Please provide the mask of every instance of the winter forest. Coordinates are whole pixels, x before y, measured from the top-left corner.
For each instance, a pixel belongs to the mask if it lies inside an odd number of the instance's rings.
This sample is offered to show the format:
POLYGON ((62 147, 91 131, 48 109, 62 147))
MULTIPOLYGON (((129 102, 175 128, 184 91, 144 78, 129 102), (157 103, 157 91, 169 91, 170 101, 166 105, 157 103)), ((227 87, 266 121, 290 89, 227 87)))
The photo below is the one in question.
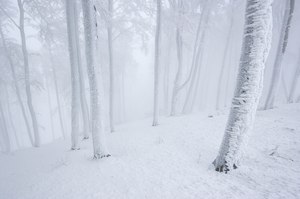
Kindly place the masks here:
POLYGON ((296 0, 0 0, 0 199, 82 199, 106 199, 177 198, 300 198, 300 1, 296 0))

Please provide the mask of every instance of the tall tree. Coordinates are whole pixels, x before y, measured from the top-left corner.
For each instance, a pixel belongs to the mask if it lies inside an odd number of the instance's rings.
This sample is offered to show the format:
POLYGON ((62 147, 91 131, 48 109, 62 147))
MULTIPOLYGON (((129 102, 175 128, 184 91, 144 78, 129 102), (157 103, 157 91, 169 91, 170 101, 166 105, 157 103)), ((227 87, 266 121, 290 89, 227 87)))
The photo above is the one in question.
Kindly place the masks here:
POLYGON ((291 103, 295 102, 296 99, 295 98, 296 93, 297 89, 295 88, 297 88, 300 77, 300 57, 299 55, 297 64, 296 68, 297 67, 295 72, 294 75, 291 86, 288 98, 289 103, 291 103))
POLYGON ((72 96, 71 109, 71 140, 72 144, 71 149, 74 150, 78 150, 79 148, 79 107, 80 103, 79 88, 78 62, 76 35, 75 33, 76 29, 76 25, 74 24, 78 23, 77 7, 76 2, 76 1, 72 0, 66 0, 66 12, 67 24, 68 34, 69 48, 69 52, 71 71, 72 96))
POLYGON ((235 93, 232 104, 230 113, 222 143, 217 157, 214 162, 215 169, 217 171, 226 173, 231 170, 237 168, 243 150, 242 148, 245 143, 248 134, 253 125, 256 112, 263 85, 263 76, 266 60, 268 56, 270 48, 272 33, 272 0, 247 0, 245 18, 245 22, 243 44, 240 60, 239 71, 235 93))
POLYGON ((113 49, 112 30, 113 8, 113 0, 108 0, 108 14, 107 27, 108 43, 109 61, 109 72, 110 76, 109 95, 109 110, 110 128, 111 132, 115 131, 114 130, 114 87, 114 75, 115 77, 114 70, 113 49))
POLYGON ((27 46, 25 31, 24 24, 24 1, 20 0, 17 0, 18 4, 19 12, 19 30, 21 38, 24 67, 25 87, 27 99, 27 103, 31 117, 34 136, 35 140, 34 141, 34 146, 39 148, 40 144, 40 137, 37 119, 36 116, 32 101, 32 97, 30 81, 30 77, 29 64, 27 46))
POLYGON ((100 114, 100 110, 101 96, 99 96, 96 74, 95 69, 95 62, 94 55, 95 43, 94 39, 96 38, 94 33, 95 31, 95 26, 97 26, 97 22, 93 22, 92 10, 93 6, 96 13, 96 8, 92 0, 82 0, 82 4, 84 21, 85 43, 86 57, 89 81, 90 90, 91 110, 91 124, 92 122, 91 128, 93 141, 94 157, 96 159, 105 157, 109 157, 111 155, 107 151, 105 145, 105 138, 103 130, 102 118, 100 114), (101 135, 101 140, 99 139, 101 135))
POLYGON ((267 97, 264 108, 269 109, 274 107, 275 96, 276 96, 278 91, 282 73, 282 60, 285 53, 288 42, 289 34, 290 27, 294 9, 294 6, 295 0, 286 0, 286 4, 283 21, 281 28, 280 36, 277 51, 275 62, 272 75, 271 84, 267 97))
POLYGON ((155 45, 155 55, 154 60, 155 58, 154 65, 154 101, 153 120, 153 126, 157 126, 158 125, 159 109, 159 83, 160 57, 160 48, 161 28, 161 0, 157 0, 157 7, 156 26, 155 45))

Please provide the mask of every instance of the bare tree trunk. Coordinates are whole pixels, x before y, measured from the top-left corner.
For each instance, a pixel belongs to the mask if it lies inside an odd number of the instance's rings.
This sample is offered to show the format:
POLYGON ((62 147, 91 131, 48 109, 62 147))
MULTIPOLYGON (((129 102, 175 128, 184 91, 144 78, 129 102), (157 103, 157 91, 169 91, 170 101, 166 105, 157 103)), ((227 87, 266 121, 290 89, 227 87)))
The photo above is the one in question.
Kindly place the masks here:
POLYGON ((231 170, 237 168, 243 151, 243 147, 246 143, 248 134, 253 125, 256 112, 263 85, 263 76, 266 60, 268 56, 270 48, 272 31, 272 0, 258 0, 260 1, 247 0, 245 18, 244 35, 242 53, 240 58, 239 73, 236 86, 235 94, 233 99, 230 113, 222 143, 220 147, 219 153, 214 163, 216 171, 222 172, 226 173, 231 170))
POLYGON ((15 137, 16 144, 17 148, 20 148, 20 143, 18 138, 16 129, 12 118, 12 114, 10 104, 10 99, 8 91, 6 85, 5 87, 6 98, 7 100, 6 99, 7 104, 6 102, 7 105, 8 119, 12 130, 15 137))
POLYGON ((11 145, 9 136, 6 122, 4 114, 1 103, 0 101, 0 115, 2 119, 2 121, 1 120, 0 122, 2 122, 2 124, 1 126, 3 126, 3 136, 5 141, 4 141, 6 149, 5 150, 6 152, 10 152, 11 150, 11 145))
POLYGON ((190 112, 194 104, 198 85, 199 85, 199 81, 201 69, 201 63, 203 55, 203 51, 204 43, 207 31, 207 26, 210 16, 210 14, 211 2, 207 2, 202 12, 199 27, 204 29, 203 30, 199 40, 196 56, 194 63, 194 69, 190 82, 190 86, 187 93, 182 113, 186 113, 190 112), (203 23, 205 25, 202 27, 203 23))
MULTIPOLYGON (((78 22, 75 22, 75 38, 76 42, 77 58, 78 65, 79 83, 79 87, 80 93, 79 91, 80 99, 80 104, 82 113, 83 125, 83 137, 84 139, 88 139, 89 138, 90 126, 89 115, 89 111, 86 98, 85 89, 85 85, 83 73, 82 68, 82 64, 80 46, 79 37, 79 33, 78 22)), ((78 15, 76 18, 77 18, 78 21, 78 15)), ((77 15, 77 11, 75 14, 77 15)))
POLYGON ((62 135, 65 140, 66 135, 65 134, 63 119, 61 107, 60 97, 59 94, 57 78, 55 65, 54 64, 53 56, 50 45, 48 47, 50 58, 52 69, 52 75, 54 83, 55 89, 56 99, 58 111, 59 117, 59 119, 62 135))
POLYGON ((271 84, 267 97, 267 99, 265 103, 264 109, 269 109, 274 108, 275 97, 277 94, 281 77, 282 67, 281 63, 287 46, 290 27, 294 9, 294 0, 286 0, 286 5, 283 22, 281 30, 279 44, 277 49, 277 53, 274 66, 272 77, 271 84))
POLYGON ((96 8, 94 5, 92 0, 82 0, 82 4, 84 20, 85 41, 86 49, 85 47, 86 53, 86 57, 88 72, 89 81, 90 89, 91 111, 91 119, 92 125, 91 127, 93 140, 94 158, 96 159, 105 157, 109 157, 111 155, 107 151, 105 144, 105 136, 103 130, 103 120, 100 114, 100 110, 101 97, 99 97, 95 67, 95 61, 94 54, 95 46, 94 46, 96 42, 94 41, 95 37, 95 32, 94 25, 95 23, 97 27, 97 22, 93 21, 92 12, 93 5, 96 13, 96 8))
POLYGON ((31 116, 33 129, 35 141, 34 139, 34 145, 35 147, 39 147, 40 145, 40 136, 36 116, 32 102, 31 90, 30 81, 30 73, 29 69, 28 56, 26 40, 25 32, 24 27, 24 10, 23 6, 24 2, 21 1, 23 0, 17 0, 20 14, 20 19, 19 17, 20 25, 19 27, 22 44, 22 50, 24 61, 24 67, 25 83, 25 87, 27 99, 27 103, 29 110, 31 116))
POLYGON ((161 0, 157 0, 157 7, 156 26, 155 45, 155 54, 154 73, 154 103, 153 118, 153 122, 152 126, 156 126, 158 125, 159 109, 159 79, 160 59, 160 49, 161 21, 161 0))
POLYGON ((66 8, 67 26, 68 30, 69 50, 70 61, 71 71, 72 92, 71 117, 71 138, 72 144, 71 149, 73 150, 77 150, 80 148, 79 145, 79 108, 80 102, 79 89, 79 85, 78 62, 78 57, 77 52, 76 37, 75 33, 76 29, 76 25, 74 24, 78 23, 77 8, 76 1, 72 0, 66 0, 66 8))
POLYGON ((109 72, 110 76, 109 93, 109 111, 110 127, 110 131, 113 132, 114 132, 114 90, 114 82, 115 84, 114 75, 113 49, 112 32, 112 27, 113 9, 113 0, 108 0, 108 10, 109 14, 107 26, 108 43, 109 57, 109 72))
MULTIPOLYGON (((300 77, 300 58, 299 56, 298 60, 296 72, 294 74, 293 80, 291 85, 291 89, 290 90, 288 99, 289 103, 291 103, 295 102, 295 98, 294 100, 296 93, 296 88, 297 88, 300 77)), ((297 103, 297 100, 296 101, 297 103)))
POLYGON ((52 112, 52 104, 49 88, 49 82, 47 78, 48 77, 45 77, 46 85, 47 95, 48 107, 49 111, 50 123, 51 128, 52 140, 55 140, 54 127, 52 112))
POLYGON ((8 50, 7 46, 3 31, 0 24, 0 32, 4 49, 5 53, 6 51, 6 56, 8 60, 10 67, 12 75, 14 85, 18 102, 19 105, 21 109, 22 114, 26 127, 27 132, 31 145, 34 145, 34 141, 32 136, 31 134, 31 130, 30 126, 26 113, 24 105, 22 100, 21 93, 19 88, 17 79, 15 69, 10 53, 9 48, 8 50))

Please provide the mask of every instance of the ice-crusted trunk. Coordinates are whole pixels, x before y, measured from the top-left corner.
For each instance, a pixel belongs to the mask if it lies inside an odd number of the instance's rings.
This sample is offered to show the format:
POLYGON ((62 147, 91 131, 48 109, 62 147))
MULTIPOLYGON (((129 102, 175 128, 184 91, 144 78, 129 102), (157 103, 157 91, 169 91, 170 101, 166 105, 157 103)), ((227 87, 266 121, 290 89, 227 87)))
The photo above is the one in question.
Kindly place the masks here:
POLYGON ((235 92, 232 102, 231 109, 222 143, 220 147, 218 155, 214 162, 215 170, 217 171, 226 173, 231 170, 237 168, 246 142, 249 131, 252 128, 260 96, 262 91, 263 81, 263 76, 266 60, 268 56, 270 48, 272 33, 272 0, 248 0, 246 7, 244 32, 243 45, 240 59, 239 70, 235 92))
MULTIPOLYGON (((291 88, 290 90, 288 99, 289 103, 291 103, 295 102, 296 88, 297 88, 300 77, 300 57, 299 55, 297 66, 297 68, 294 74, 293 80, 292 81, 291 88)), ((297 103, 297 100, 296 101, 297 103)))
POLYGON ((281 62, 285 53, 288 42, 289 32, 292 18, 294 9, 294 6, 295 0, 286 0, 286 4, 283 21, 281 28, 281 30, 279 42, 274 66, 272 76, 270 89, 269 89, 267 97, 265 104, 264 109, 270 109, 274 107, 275 98, 277 94, 279 87, 280 79, 281 81, 282 66, 281 62))
POLYGON ((45 81, 47 93, 48 111, 49 110, 50 123, 52 138, 52 140, 55 140, 54 127, 53 117, 52 112, 52 103, 50 91, 49 81, 48 81, 47 77, 45 77, 45 81))
POLYGON ((108 15, 107 29, 108 43, 109 61, 109 75, 110 73, 109 82, 109 113, 110 127, 110 131, 113 132, 114 130, 114 87, 114 69, 113 50, 112 31, 112 27, 113 9, 113 0, 108 0, 108 11, 109 17, 108 15))
POLYGON ((38 125, 35 111, 32 102, 32 98, 30 80, 30 75, 29 66, 28 55, 26 39, 24 25, 24 1, 20 0, 16 0, 18 1, 19 13, 20 14, 19 19, 19 30, 21 39, 22 49, 24 69, 25 88, 26 92, 27 102, 28 107, 31 117, 33 130, 34 136, 34 146, 39 148, 40 144, 40 137, 38 125))
POLYGON ((182 0, 178 0, 177 11, 178 11, 178 15, 176 31, 176 45, 177 57, 178 67, 176 75, 174 82, 172 97, 171 108, 171 114, 169 115, 173 116, 177 114, 177 110, 176 109, 178 105, 179 98, 178 94, 181 88, 180 89, 182 78, 183 73, 182 75, 183 69, 182 71, 183 52, 182 32, 182 24, 183 6, 183 2, 182 0))
POLYGON ((7 46, 5 38, 1 25, 0 26, 0 33, 3 46, 4 50, 6 53, 6 57, 7 57, 11 72, 12 78, 13 78, 13 82, 15 89, 16 94, 18 103, 20 107, 25 124, 27 133, 31 144, 32 146, 34 145, 34 141, 32 136, 31 133, 31 129, 28 118, 26 114, 25 106, 24 106, 21 95, 20 89, 19 87, 14 64, 9 50, 7 46))
POLYGON ((77 150, 80 148, 79 145, 79 106, 80 104, 79 87, 78 62, 77 48, 76 43, 76 38, 75 31, 76 27, 75 23, 79 22, 78 21, 77 16, 77 8, 76 1, 72 0, 66 0, 66 13, 67 23, 68 37, 69 51, 71 74, 72 99, 71 106, 71 149, 73 150, 77 150))
MULTIPOLYGON (((222 59, 222 63, 221 70, 219 74, 218 81, 217 91, 216 106, 216 110, 220 109, 221 100, 222 82, 224 76, 226 64, 226 59, 228 55, 228 51, 230 43, 230 40, 232 33, 234 18, 234 10, 232 9, 230 14, 231 14, 230 20, 230 24, 229 29, 227 35, 225 46, 222 59)), ((233 4, 230 5, 233 6, 233 4)), ((224 100, 226 100, 225 98, 224 100)))
POLYGON ((54 60, 52 52, 50 45, 48 47, 50 57, 52 72, 52 76, 55 88, 55 93, 57 106, 59 117, 60 126, 63 138, 65 138, 66 135, 65 134, 63 119, 61 107, 60 97, 58 87, 58 83, 57 79, 56 70, 54 63, 54 60))
POLYGON ((97 23, 93 20, 92 10, 93 6, 96 12, 96 8, 94 4, 93 0, 82 0, 82 5, 84 22, 85 42, 86 58, 88 73, 90 90, 91 110, 91 129, 93 141, 94 157, 96 159, 110 156, 106 149, 105 144, 105 133, 103 132, 103 128, 102 119, 100 113, 100 105, 101 99, 99 95, 97 82, 95 68, 95 60, 94 55, 95 45, 96 41, 94 41, 95 37, 95 30, 94 23, 97 27, 97 23))
POLYGON ((155 43, 155 47, 154 74, 154 103, 153 118, 153 122, 152 126, 156 126, 158 125, 159 109, 159 80, 160 60, 160 52, 161 44, 160 46, 161 30, 161 0, 157 0, 157 5, 156 24, 156 28, 155 43))

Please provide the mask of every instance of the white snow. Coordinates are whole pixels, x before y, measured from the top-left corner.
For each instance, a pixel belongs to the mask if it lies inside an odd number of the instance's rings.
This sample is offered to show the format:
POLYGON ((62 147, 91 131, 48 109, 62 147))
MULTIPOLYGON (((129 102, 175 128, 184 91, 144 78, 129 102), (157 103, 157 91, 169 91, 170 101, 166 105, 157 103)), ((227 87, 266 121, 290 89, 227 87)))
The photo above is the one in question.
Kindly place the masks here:
POLYGON ((291 105, 283 105, 276 109, 258 112, 254 128, 251 134, 245 156, 240 167, 227 174, 215 172, 211 164, 216 156, 224 132, 227 114, 221 113, 212 114, 213 118, 204 113, 185 116, 161 118, 161 125, 152 128, 150 119, 117 126, 116 132, 107 136, 112 157, 99 160, 92 160, 92 145, 89 141, 81 143, 81 151, 69 151, 71 144, 67 141, 59 140, 54 143, 38 148, 26 149, 9 154, 0 154, 0 199, 82 199, 100 199, 112 198, 117 199, 128 198, 132 199, 153 198, 281 198, 300 198, 300 103, 291 105))

